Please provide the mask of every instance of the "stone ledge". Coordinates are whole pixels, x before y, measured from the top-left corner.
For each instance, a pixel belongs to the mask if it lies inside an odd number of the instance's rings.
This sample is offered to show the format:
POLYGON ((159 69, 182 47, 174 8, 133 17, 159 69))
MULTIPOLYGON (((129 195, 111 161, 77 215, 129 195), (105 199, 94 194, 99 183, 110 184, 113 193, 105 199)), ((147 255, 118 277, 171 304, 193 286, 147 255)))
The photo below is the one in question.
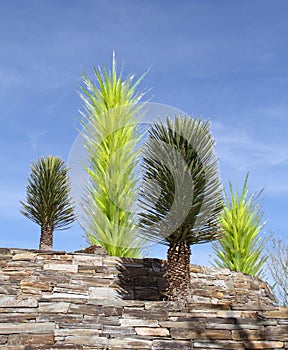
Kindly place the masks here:
POLYGON ((99 349, 108 350, 149 349, 153 350, 178 349, 200 349, 288 349, 288 307, 276 307, 268 286, 262 281, 246 275, 219 269, 191 265, 191 278, 193 290, 192 302, 186 304, 161 300, 165 282, 166 265, 164 261, 157 259, 123 259, 83 252, 72 253, 0 248, 0 349, 23 350, 73 349, 86 350, 99 349))

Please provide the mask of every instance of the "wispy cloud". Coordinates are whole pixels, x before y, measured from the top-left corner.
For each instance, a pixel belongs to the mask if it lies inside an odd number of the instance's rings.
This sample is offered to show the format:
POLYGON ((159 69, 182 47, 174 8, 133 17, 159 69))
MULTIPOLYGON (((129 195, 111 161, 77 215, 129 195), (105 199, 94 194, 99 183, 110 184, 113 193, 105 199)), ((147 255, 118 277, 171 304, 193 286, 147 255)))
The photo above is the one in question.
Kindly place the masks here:
POLYGON ((47 132, 45 131, 29 130, 27 133, 28 143, 28 147, 29 147, 31 151, 35 151, 38 149, 39 143, 40 141, 41 143, 41 139, 47 132))
POLYGON ((284 164, 288 159, 288 143, 279 141, 277 144, 273 143, 265 142, 255 138, 249 134, 249 130, 229 127, 219 123, 215 125, 215 133, 217 136, 217 147, 222 156, 222 160, 230 164, 237 169, 242 168, 263 166, 268 167, 284 164))
POLYGON ((260 188, 264 186, 266 191, 274 194, 279 193, 288 192, 287 176, 288 164, 288 140, 282 140, 264 140, 258 139, 250 133, 248 129, 242 129, 225 125, 216 121, 213 125, 213 129, 217 142, 217 150, 219 157, 221 167, 225 173, 226 177, 232 177, 236 174, 243 174, 250 172, 255 179, 253 182, 259 184, 260 188))
POLYGON ((25 188, 17 189, 9 187, 11 188, 4 187, 4 185, 0 186, 0 196, 2 199, 2 201, 0 201, 0 217, 3 218, 9 218, 13 217, 18 216, 19 212, 20 204, 20 200, 24 200, 24 196, 25 188))

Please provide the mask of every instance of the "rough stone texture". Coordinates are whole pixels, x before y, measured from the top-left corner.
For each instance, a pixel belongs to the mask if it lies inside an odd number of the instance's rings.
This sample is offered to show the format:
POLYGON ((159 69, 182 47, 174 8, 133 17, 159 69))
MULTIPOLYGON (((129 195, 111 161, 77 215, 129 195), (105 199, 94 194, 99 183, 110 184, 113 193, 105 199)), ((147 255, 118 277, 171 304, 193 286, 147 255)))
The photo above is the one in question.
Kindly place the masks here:
POLYGON ((288 349, 288 307, 275 307, 275 299, 268 286, 262 281, 243 274, 219 269, 191 265, 191 280, 193 288, 193 297, 190 303, 182 304, 164 301, 163 297, 166 285, 165 276, 165 262, 157 259, 122 259, 109 257, 100 249, 93 247, 97 255, 92 255, 85 252, 70 253, 0 248, 0 349, 16 350, 73 349, 85 350, 98 349, 114 350, 143 349, 159 350, 172 349, 288 349))

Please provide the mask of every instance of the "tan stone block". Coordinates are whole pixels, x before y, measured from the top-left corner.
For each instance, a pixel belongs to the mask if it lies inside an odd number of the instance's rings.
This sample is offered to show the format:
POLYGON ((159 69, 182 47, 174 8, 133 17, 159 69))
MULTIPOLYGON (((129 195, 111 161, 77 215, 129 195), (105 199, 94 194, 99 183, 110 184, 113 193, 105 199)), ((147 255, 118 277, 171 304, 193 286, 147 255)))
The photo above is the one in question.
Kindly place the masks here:
POLYGON ((37 294, 38 291, 38 293, 41 291, 49 291, 50 287, 49 283, 38 282, 30 280, 22 280, 20 283, 20 287, 22 288, 23 292, 31 292, 31 294, 37 294))
POLYGON ((1 324, 1 334, 30 333, 36 334, 43 333, 49 333, 53 332, 55 328, 55 324, 51 322, 39 323, 30 322, 28 323, 9 323, 1 324))
POLYGON ((109 339, 109 349, 113 350, 118 349, 122 349, 120 350, 127 349, 152 349, 152 341, 139 339, 127 338, 122 339, 116 338, 114 339, 109 339))
POLYGON ((171 350, 171 349, 175 350, 179 349, 184 350, 191 350, 191 342, 189 341, 180 341, 169 339, 170 340, 155 339, 157 340, 153 340, 153 350, 166 350, 164 349, 171 350))
POLYGON ((72 302, 69 308, 69 313, 76 314, 83 314, 85 318, 85 315, 97 315, 102 314, 102 307, 101 305, 97 306, 93 305, 74 304, 72 302))
POLYGON ((37 254, 29 252, 25 252, 23 253, 15 254, 12 258, 11 260, 13 261, 26 260, 33 260, 37 254))
POLYGON ((106 316, 110 316, 108 317, 115 316, 121 316, 122 318, 123 312, 123 307, 115 307, 103 306, 102 309, 102 313, 106 316))
POLYGON ((95 336, 93 337, 99 336, 101 330, 100 329, 88 328, 78 328, 80 329, 74 328, 69 328, 69 326, 68 326, 65 328, 55 329, 55 333, 54 331, 55 336, 60 337, 65 337, 72 336, 79 337, 81 336, 86 337, 90 337, 95 336))
POLYGON ((169 335, 169 330, 166 328, 160 328, 142 327, 136 327, 135 330, 137 334, 137 335, 146 336, 159 336, 168 337, 169 335))
POLYGON ((59 252, 52 251, 50 252, 44 252, 40 253, 37 255, 37 259, 42 260, 47 260, 56 261, 60 263, 63 263, 72 261, 73 257, 71 254, 67 254, 67 253, 63 251, 64 252, 59 251, 59 252))
POLYGON ((6 308, 23 307, 29 308, 30 307, 36 307, 38 306, 38 302, 36 298, 34 297, 13 296, 12 296, 1 296, 0 299, 0 307, 6 308))
POLYGON ((88 296, 88 290, 87 285, 78 283, 79 284, 73 283, 69 281, 68 283, 60 283, 56 285, 58 286, 54 286, 53 291, 53 292, 73 293, 87 293, 88 296))
POLYGON ((88 325, 86 326, 93 324, 93 327, 97 327, 97 329, 103 329, 104 326, 117 326, 120 330, 120 322, 119 317, 115 317, 111 316, 110 317, 106 317, 101 314, 100 316, 92 315, 84 315, 83 324, 84 325, 88 325))
POLYGON ((89 275, 93 275, 95 272, 95 270, 93 269, 88 269, 85 267, 84 269, 83 267, 78 265, 78 273, 83 274, 89 275))
POLYGON ((227 340, 232 339, 231 332, 228 330, 216 330, 200 329, 195 327, 194 329, 186 329, 172 328, 170 329, 170 333, 173 339, 202 339, 227 340))
POLYGON ((48 262, 50 263, 45 263, 43 267, 44 270, 48 270, 63 271, 67 272, 76 273, 78 272, 78 267, 77 265, 67 264, 63 264, 48 262))
POLYGON ((24 270, 21 271, 17 269, 15 271, 15 268, 11 268, 7 267, 2 270, 5 275, 10 277, 12 279, 20 279, 25 278, 32 275, 31 274, 34 272, 32 270, 28 270, 28 269, 24 271, 24 270))
POLYGON ((123 312, 123 318, 137 318, 155 320, 167 320, 168 318, 168 310, 166 310, 162 307, 163 308, 153 309, 146 309, 146 304, 145 306, 145 311, 144 309, 134 308, 125 308, 123 312))
POLYGON ((77 315, 70 314, 64 313, 66 314, 60 313, 42 313, 36 318, 36 322, 54 322, 60 327, 69 327, 69 325, 74 324, 78 325, 82 324, 83 320, 83 316, 79 314, 77 315))
POLYGON ((200 296, 196 295, 192 295, 192 300, 194 303, 198 303, 201 304, 199 303, 211 304, 211 298, 209 297, 200 296))
POLYGON ((231 350, 233 349, 244 350, 246 349, 242 342, 234 341, 234 342, 230 340, 229 341, 225 341, 217 340, 217 342, 210 342, 206 340, 196 340, 198 341, 193 341, 193 349, 206 350, 210 349, 213 350, 225 350, 223 349, 231 350))
POLYGON ((88 292, 89 294, 89 298, 96 299, 110 299, 108 300, 115 299, 119 299, 119 293, 115 290, 111 288, 107 287, 89 287, 88 292))
MULTIPOLYGON (((29 308, 29 312, 25 313, 19 312, 19 309, 17 307, 17 312, 12 312, 16 310, 14 309, 5 309, 9 312, 3 312, 2 313, 3 309, 1 309, 0 314, 0 331, 1 329, 1 323, 18 323, 35 321, 38 315, 36 307, 33 311, 29 308)), ((20 311, 22 311, 21 307, 20 311)))
POLYGON ((73 264, 88 266, 102 266, 103 264, 103 258, 100 256, 79 255, 78 255, 74 255, 73 258, 73 264))
POLYGON ((8 341, 8 345, 37 345, 41 346, 46 345, 50 345, 54 344, 54 335, 55 334, 52 333, 48 334, 19 334, 15 335, 15 334, 9 336, 8 341))
POLYGON ((40 302, 39 305, 39 313, 46 313, 50 312, 67 313, 70 306, 70 303, 64 302, 40 302))
POLYGON ((279 307, 277 310, 267 311, 261 313, 261 316, 269 318, 274 318, 278 319, 281 318, 288 319, 288 307, 279 307))
POLYGON ((192 321, 182 321, 175 319, 175 321, 159 321, 159 324, 161 327, 174 328, 190 329, 196 326, 197 326, 198 322, 196 321, 197 322, 190 320, 192 321))
POLYGON ((80 336, 82 335, 76 336, 73 335, 65 337, 65 342, 66 344, 70 344, 83 345, 81 346, 88 345, 92 346, 94 345, 98 347, 98 349, 100 345, 104 347, 104 349, 106 349, 108 344, 108 340, 106 337, 92 336, 80 336))
POLYGON ((246 283, 244 282, 234 282, 234 286, 237 290, 238 293, 239 291, 239 289, 247 289, 245 288, 249 289, 246 283))
POLYGON ((132 337, 136 335, 136 332, 134 327, 119 327, 119 325, 104 325, 100 328, 102 328, 101 333, 102 336, 106 336, 109 338, 115 338, 132 337))
POLYGON ((120 325, 123 327, 160 327, 158 321, 152 320, 145 320, 132 318, 130 319, 120 319, 120 325))
POLYGON ((244 342, 246 349, 279 349, 284 348, 284 343, 280 341, 251 341, 249 342, 244 342))
POLYGON ((22 289, 23 296, 24 295, 31 295, 40 296, 41 294, 41 290, 34 288, 29 288, 31 287, 26 288, 26 287, 22 289))
POLYGON ((200 273, 202 272, 202 268, 200 266, 196 265, 190 265, 190 273, 200 273))
POLYGON ((232 339, 231 334, 232 333, 228 330, 213 330, 207 329, 200 332, 200 337, 206 339, 213 339, 218 340, 216 339, 223 340, 228 340, 232 339))
MULTIPOLYGON (((185 309, 190 312, 203 312, 212 312, 215 310, 230 310, 230 302, 222 301, 220 303, 220 300, 217 304, 205 303, 197 303, 199 302, 188 303, 185 305, 185 309)), ((183 309, 183 305, 180 309, 181 310, 183 309)))
MULTIPOLYGON (((271 311, 275 310, 275 306, 271 305, 272 304, 268 305, 251 303, 245 302, 247 303, 240 303, 240 302, 237 304, 233 303, 230 307, 234 310, 254 311, 254 310, 259 312, 262 311, 271 311)), ((247 291, 246 292, 247 294, 247 291)))
POLYGON ((76 293, 72 292, 73 293, 43 293, 42 296, 42 300, 45 299, 45 301, 56 301, 54 302, 61 301, 66 301, 68 300, 69 302, 77 299, 82 300, 86 300, 90 297, 85 293, 85 294, 80 293, 76 293))
POLYGON ((219 299, 223 298, 224 294, 223 292, 215 292, 217 293, 212 293, 212 296, 219 299))

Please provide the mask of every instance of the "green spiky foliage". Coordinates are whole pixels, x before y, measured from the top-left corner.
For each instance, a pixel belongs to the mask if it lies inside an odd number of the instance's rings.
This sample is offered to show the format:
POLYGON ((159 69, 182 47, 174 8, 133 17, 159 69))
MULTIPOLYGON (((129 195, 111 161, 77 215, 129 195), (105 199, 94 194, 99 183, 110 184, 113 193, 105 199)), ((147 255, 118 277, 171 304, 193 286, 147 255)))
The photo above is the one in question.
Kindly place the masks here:
POLYGON ((30 177, 28 180, 26 202, 21 201, 22 209, 20 210, 22 214, 40 226, 41 230, 39 249, 44 250, 52 250, 53 246, 53 231, 58 230, 67 229, 75 219, 74 208, 70 195, 70 185, 68 177, 68 169, 61 158, 53 156, 48 156, 45 158, 43 157, 32 163, 30 177))
POLYGON ((190 272, 190 257, 191 253, 190 246, 194 244, 209 242, 220 237, 217 221, 217 217, 222 208, 222 187, 220 181, 218 169, 218 161, 214 149, 214 140, 210 132, 210 123, 185 116, 176 116, 174 121, 167 117, 167 123, 160 121, 152 125, 144 152, 143 164, 144 174, 141 195, 141 203, 143 210, 141 214, 140 226, 142 235, 155 242, 168 245, 167 266, 167 278, 168 284, 167 297, 171 300, 189 300, 191 296, 190 272))
POLYGON ((219 222, 220 228, 224 235, 212 246, 215 254, 214 261, 216 266, 240 272, 259 277, 263 277, 263 272, 262 268, 267 258, 263 252, 265 240, 261 238, 260 232, 264 224, 261 224, 263 213, 260 204, 256 202, 260 194, 256 196, 252 194, 249 196, 247 184, 249 175, 247 173, 241 193, 234 191, 231 183, 229 184, 230 194, 230 198, 226 195, 225 207, 219 218, 219 222))
POLYGON ((82 121, 88 154, 88 165, 85 169, 89 177, 86 189, 86 196, 83 202, 85 216, 82 223, 87 239, 90 244, 102 245, 109 255, 124 257, 138 257, 142 254, 143 240, 138 238, 137 234, 136 215, 132 211, 137 198, 137 190, 138 174, 136 170, 138 153, 135 149, 141 135, 137 131, 137 123, 140 110, 138 104, 143 94, 136 93, 136 89, 143 76, 134 83, 132 74, 125 79, 121 78, 123 73, 117 74, 115 55, 113 54, 112 70, 108 72, 105 66, 101 68, 94 68, 96 83, 91 82, 87 76, 83 76, 82 99, 85 110, 82 121))

